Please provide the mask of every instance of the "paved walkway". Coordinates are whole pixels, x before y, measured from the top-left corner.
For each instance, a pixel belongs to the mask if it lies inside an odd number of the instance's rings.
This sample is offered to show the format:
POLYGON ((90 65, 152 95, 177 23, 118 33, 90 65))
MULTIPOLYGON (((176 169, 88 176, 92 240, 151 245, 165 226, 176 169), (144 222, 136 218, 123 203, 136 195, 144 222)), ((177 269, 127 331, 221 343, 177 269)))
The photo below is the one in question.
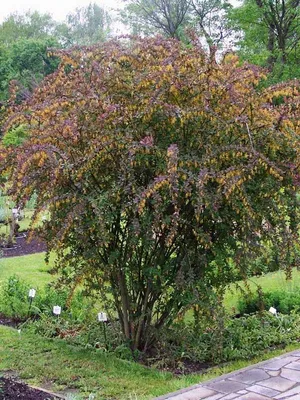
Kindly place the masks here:
POLYGON ((230 400, 234 399, 239 400, 263 400, 274 399, 279 400, 283 399, 288 400, 300 400, 300 351, 295 351, 234 372, 220 377, 216 379, 170 394, 158 398, 155 400, 199 400, 203 399, 208 400, 230 400))

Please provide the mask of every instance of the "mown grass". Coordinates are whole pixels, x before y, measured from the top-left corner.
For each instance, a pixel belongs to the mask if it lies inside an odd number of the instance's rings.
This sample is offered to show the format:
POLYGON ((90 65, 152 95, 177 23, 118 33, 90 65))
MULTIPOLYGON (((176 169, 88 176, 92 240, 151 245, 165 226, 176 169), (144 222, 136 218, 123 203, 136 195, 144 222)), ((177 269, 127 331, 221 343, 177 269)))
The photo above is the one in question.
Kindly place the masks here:
POLYGON ((53 276, 48 272, 53 265, 54 257, 50 258, 49 264, 46 264, 44 258, 46 253, 35 253, 37 254, 25 255, 27 256, 14 257, 0 258, 0 287, 11 276, 16 275, 26 282, 34 287, 38 287, 41 288, 53 280, 53 276))
POLYGON ((16 371, 21 379, 25 380, 30 384, 43 386, 56 391, 63 391, 74 390, 78 392, 80 398, 87 398, 92 392, 95 396, 95 400, 145 400, 186 387, 193 384, 201 382, 244 367, 252 363, 258 362, 298 348, 300 346, 292 345, 283 350, 267 352, 261 357, 250 360, 235 362, 215 368, 202 375, 196 374, 179 377, 175 377, 171 374, 147 368, 137 363, 121 360, 108 353, 72 346, 60 339, 48 339, 26 333, 19 334, 16 330, 6 327, 0 326, 0 371, 16 371))
MULTIPOLYGON (((258 286, 260 286, 264 292, 270 292, 278 290, 282 291, 291 292, 296 290, 300 288, 300 271, 294 268, 292 272, 292 279, 287 280, 285 272, 281 270, 276 272, 270 273, 257 277, 253 277, 248 280, 247 284, 249 289, 253 292, 257 291, 258 286)), ((233 283, 228 289, 225 296, 224 302, 225 308, 229 311, 235 312, 237 307, 239 298, 242 294, 241 290, 236 287, 233 283)), ((239 282, 238 284, 244 291, 248 290, 243 283, 239 282)))
MULTIPOLYGON (((53 280, 55 278, 47 272, 50 270, 54 262, 54 254, 50 259, 49 264, 46 264, 44 258, 46 253, 37 253, 35 254, 17 257, 0 258, 0 287, 11 275, 17 275, 23 280, 34 287, 38 287, 41 288, 53 280)), ((287 281, 285 271, 279 271, 263 275, 259 277, 254 277, 248 280, 248 286, 252 292, 256 291, 258 286, 262 287, 263 291, 268 291, 283 290, 287 292, 297 290, 300 286, 300 271, 294 269, 292 273, 292 279, 287 281)), ((230 312, 235 312, 237 307, 239 298, 242 294, 241 290, 237 289, 237 285, 233 284, 227 290, 224 301, 225 308, 230 312)), ((246 291, 244 283, 240 282, 237 284, 246 291)))
POLYGON ((72 346, 59 339, 52 340, 43 338, 36 335, 24 334, 10 328, 0 326, 0 371, 13 370, 19 373, 20 378, 25 379, 32 384, 46 386, 52 385, 54 390, 71 389, 77 389, 85 398, 91 393, 96 394, 96 399, 149 399, 164 393, 170 392, 189 385, 199 381, 199 377, 195 376, 175 378, 169 373, 160 372, 146 368, 136 363, 117 359, 111 354, 96 351, 72 346))

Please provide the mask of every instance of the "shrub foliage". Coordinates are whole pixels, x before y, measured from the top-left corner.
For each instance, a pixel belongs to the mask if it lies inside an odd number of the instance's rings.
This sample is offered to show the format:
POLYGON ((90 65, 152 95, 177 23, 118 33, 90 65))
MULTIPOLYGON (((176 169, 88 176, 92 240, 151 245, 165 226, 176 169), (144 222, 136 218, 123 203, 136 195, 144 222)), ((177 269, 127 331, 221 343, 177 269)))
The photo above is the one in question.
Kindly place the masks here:
POLYGON ((47 209, 52 217, 40 229, 50 248, 58 252, 57 268, 61 270, 62 282, 73 287, 81 283, 98 291, 107 307, 116 311, 123 330, 133 349, 148 347, 153 337, 152 332, 173 321, 174 317, 192 304, 205 303, 236 276, 232 259, 240 274, 246 275, 251 253, 259 254, 265 240, 281 247, 281 261, 293 262, 292 243, 297 227, 295 187, 298 183, 299 149, 299 81, 258 91, 256 87, 264 75, 257 67, 246 65, 241 66, 234 55, 228 55, 218 64, 208 58, 196 44, 186 47, 175 40, 165 40, 159 38, 112 41, 100 46, 60 52, 61 64, 55 73, 46 78, 30 99, 20 105, 12 105, 5 127, 6 132, 19 124, 28 125, 28 137, 18 148, 3 147, 1 151, 2 170, 11 177, 11 193, 20 204, 25 203, 33 193, 37 193, 37 208, 34 219, 47 209))

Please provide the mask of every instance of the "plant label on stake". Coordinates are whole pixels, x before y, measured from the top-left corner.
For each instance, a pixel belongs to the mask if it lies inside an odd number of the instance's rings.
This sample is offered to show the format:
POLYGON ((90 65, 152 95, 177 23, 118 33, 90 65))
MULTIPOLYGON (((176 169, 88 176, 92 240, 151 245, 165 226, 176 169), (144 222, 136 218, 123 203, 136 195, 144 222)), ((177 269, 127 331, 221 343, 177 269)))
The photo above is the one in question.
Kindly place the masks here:
POLYGON ((277 310, 273 307, 270 307, 269 312, 274 315, 276 315, 277 314, 277 310))
POLYGON ((33 300, 36 294, 36 290, 33 288, 32 287, 29 291, 28 295, 29 299, 29 304, 28 315, 29 315, 31 308, 33 300))
POLYGON ((101 313, 98 313, 98 320, 99 322, 103 322, 103 331, 104 335, 105 345, 106 351, 108 348, 107 343, 106 330, 107 314, 103 312, 99 312, 101 313))
POLYGON ((17 208, 12 208, 12 213, 14 218, 18 219, 19 215, 20 217, 19 209, 17 208))
POLYGON ((61 307, 59 306, 53 306, 53 314, 58 316, 58 318, 61 313, 61 307))
POLYGON ((107 314, 103 312, 99 312, 101 313, 98 313, 98 321, 101 322, 106 322, 107 320, 107 314))

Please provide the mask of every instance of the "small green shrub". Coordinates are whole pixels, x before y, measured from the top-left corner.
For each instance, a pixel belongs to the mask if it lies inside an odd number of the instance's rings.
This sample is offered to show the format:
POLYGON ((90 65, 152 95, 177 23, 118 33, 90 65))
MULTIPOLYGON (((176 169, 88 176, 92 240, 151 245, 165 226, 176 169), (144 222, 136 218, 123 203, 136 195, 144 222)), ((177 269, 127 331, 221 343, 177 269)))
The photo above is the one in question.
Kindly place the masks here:
POLYGON ((28 314, 29 308, 28 293, 29 289, 29 285, 24 282, 14 275, 8 279, 3 286, 0 293, 0 312, 6 316, 12 318, 21 319, 25 318, 28 314))
POLYGON ((300 287, 292 292, 280 291, 269 292, 263 293, 260 297, 257 293, 250 295, 245 296, 239 300, 238 305, 238 310, 241 315, 250 314, 261 310, 261 308, 267 310, 271 307, 275 307, 278 312, 285 314, 289 314, 291 311, 300 309, 300 287))
POLYGON ((202 327, 197 333, 191 324, 188 325, 183 322, 175 324, 160 336, 160 349, 157 355, 157 359, 164 359, 179 363, 184 359, 192 362, 213 364, 242 359, 252 358, 271 349, 299 341, 300 335, 300 317, 297 313, 293 312, 289 315, 283 315, 274 316, 267 312, 260 314, 246 315, 240 318, 231 318, 227 316, 224 320, 224 328, 221 332, 212 320, 211 326, 202 327))
POLYGON ((47 286, 41 290, 37 290, 36 294, 29 311, 29 301, 28 294, 30 286, 17 276, 11 276, 4 284, 0 291, 0 312, 8 317, 18 318, 22 318, 35 315, 38 316, 53 317, 53 306, 58 305, 62 307, 62 315, 63 319, 68 321, 73 324, 81 324, 88 323, 91 319, 96 318, 93 299, 86 297, 82 292, 78 291, 69 300, 69 293, 66 289, 62 290, 55 289, 51 286, 47 286))

